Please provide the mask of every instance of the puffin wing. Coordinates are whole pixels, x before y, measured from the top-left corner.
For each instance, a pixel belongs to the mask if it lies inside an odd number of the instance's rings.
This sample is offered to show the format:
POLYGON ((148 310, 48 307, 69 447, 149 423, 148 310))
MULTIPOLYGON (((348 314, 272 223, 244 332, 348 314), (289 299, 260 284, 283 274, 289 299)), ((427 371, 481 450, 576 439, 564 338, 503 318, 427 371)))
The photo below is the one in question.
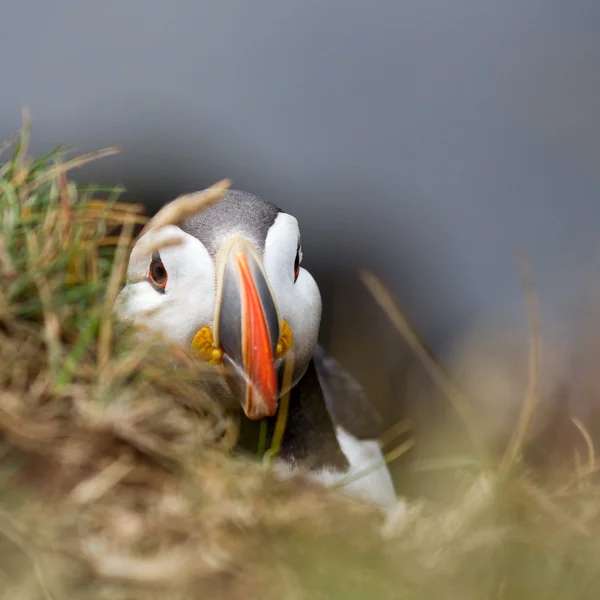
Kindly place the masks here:
POLYGON ((326 404, 335 426, 340 426, 358 440, 375 439, 380 435, 383 427, 382 418, 376 410, 368 400, 362 387, 332 356, 327 354, 322 346, 317 345, 313 354, 313 358, 319 381, 322 388, 326 404))
POLYGON ((396 504, 397 498, 393 482, 377 439, 382 429, 382 418, 370 403, 362 387, 332 356, 328 355, 321 346, 317 346, 313 355, 313 361, 322 390, 327 409, 336 428, 337 443, 350 465, 345 474, 322 472, 320 476, 321 481, 326 484, 339 483, 348 477, 348 482, 344 486, 345 490, 388 509, 396 504))

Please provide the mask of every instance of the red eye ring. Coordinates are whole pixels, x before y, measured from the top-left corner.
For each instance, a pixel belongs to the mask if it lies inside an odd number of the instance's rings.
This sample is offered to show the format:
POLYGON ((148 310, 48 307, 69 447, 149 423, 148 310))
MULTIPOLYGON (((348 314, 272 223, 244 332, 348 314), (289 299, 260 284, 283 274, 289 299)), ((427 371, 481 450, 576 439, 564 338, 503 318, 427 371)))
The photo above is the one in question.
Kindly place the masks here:
POLYGON ((147 277, 152 284, 161 290, 165 291, 168 279, 168 273, 158 252, 152 255, 152 258, 150 263, 147 277))
POLYGON ((296 282, 299 276, 300 270, 300 264, 301 260, 300 253, 300 246, 298 246, 296 255, 294 263, 294 283, 296 282))

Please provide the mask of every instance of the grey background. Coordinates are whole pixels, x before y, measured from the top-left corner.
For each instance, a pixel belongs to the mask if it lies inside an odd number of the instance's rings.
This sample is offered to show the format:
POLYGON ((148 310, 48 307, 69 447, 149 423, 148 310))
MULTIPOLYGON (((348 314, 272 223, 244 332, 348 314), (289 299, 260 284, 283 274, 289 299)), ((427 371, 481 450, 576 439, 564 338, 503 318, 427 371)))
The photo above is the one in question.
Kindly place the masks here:
POLYGON ((537 284, 547 303, 561 306, 580 290, 583 271, 596 258, 600 208, 600 4, 597 0, 561 2, 550 0, 258 0, 140 1, 24 0, 3 4, 0 23, 0 137, 7 137, 20 126, 20 106, 29 105, 34 119, 34 151, 41 152, 62 141, 82 152, 116 144, 123 152, 79 173, 81 180, 126 184, 132 196, 155 207, 178 194, 201 188, 227 175, 237 186, 268 198, 300 218, 307 266, 317 274, 325 298, 324 341, 367 386, 390 420, 402 411, 399 391, 407 350, 354 278, 357 267, 372 267, 384 278, 433 349, 441 349, 478 311, 523 310, 514 254, 521 248, 532 255, 537 284))

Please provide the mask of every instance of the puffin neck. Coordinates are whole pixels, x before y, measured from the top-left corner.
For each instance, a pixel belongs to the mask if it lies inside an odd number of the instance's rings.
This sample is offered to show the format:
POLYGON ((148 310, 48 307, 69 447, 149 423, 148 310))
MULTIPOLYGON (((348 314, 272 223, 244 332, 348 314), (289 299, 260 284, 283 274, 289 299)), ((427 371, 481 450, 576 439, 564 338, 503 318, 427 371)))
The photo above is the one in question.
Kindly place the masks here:
MULTIPOLYGON (((344 471, 348 468, 349 464, 338 443, 334 424, 328 410, 312 358, 304 375, 291 391, 290 395, 287 422, 277 458, 295 466, 303 466, 312 472, 326 468, 344 471)), ((238 445, 247 451, 255 454, 259 445, 261 422, 242 418, 238 445)), ((266 449, 270 447, 277 419, 277 415, 264 419, 267 425, 266 449)))

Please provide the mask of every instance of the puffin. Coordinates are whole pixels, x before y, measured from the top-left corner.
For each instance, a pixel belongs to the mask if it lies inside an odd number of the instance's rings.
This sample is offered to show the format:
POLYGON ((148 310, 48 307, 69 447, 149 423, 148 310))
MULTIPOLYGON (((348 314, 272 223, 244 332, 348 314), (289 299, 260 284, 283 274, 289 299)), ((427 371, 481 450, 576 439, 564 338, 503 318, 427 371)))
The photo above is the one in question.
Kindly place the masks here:
POLYGON ((218 400, 241 411, 238 448, 255 451, 261 438, 269 445, 277 436, 279 441, 275 461, 278 473, 285 478, 301 471, 310 478, 385 509, 391 508, 398 499, 378 438, 382 421, 358 382, 318 342, 322 310, 321 294, 314 278, 302 265, 303 251, 298 220, 274 204, 248 192, 228 188, 221 200, 176 223, 148 229, 134 244, 129 258, 125 283, 114 304, 118 318, 143 327, 188 350, 219 369, 218 383, 212 392, 218 400), (285 428, 277 434, 279 418, 285 409, 285 428), (160 239, 176 240, 161 247, 160 239))

